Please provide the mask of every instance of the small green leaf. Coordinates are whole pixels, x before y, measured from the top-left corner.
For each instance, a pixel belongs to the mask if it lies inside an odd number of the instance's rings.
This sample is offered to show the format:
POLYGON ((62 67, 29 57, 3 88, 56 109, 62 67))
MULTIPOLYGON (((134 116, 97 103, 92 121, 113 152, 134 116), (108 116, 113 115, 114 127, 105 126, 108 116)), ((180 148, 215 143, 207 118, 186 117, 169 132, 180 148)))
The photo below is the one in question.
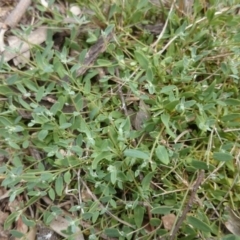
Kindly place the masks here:
POLYGON ((84 100, 83 96, 79 93, 74 97, 76 98, 73 98, 73 102, 75 107, 76 107, 76 111, 81 111, 83 108, 84 104, 84 100))
POLYGON ((79 57, 79 61, 82 65, 83 64, 86 57, 87 51, 87 49, 84 49, 80 52, 79 57))
POLYGON ((29 144, 29 142, 30 141, 26 140, 22 143, 22 146, 24 149, 28 148, 29 144))
POLYGON ((113 228, 108 228, 104 230, 104 233, 109 237, 120 237, 120 235, 117 229, 113 228))
POLYGON ((39 140, 42 141, 45 139, 48 134, 48 130, 42 130, 37 134, 39 135, 37 135, 39 140))
POLYGON ((16 230, 10 230, 10 234, 14 237, 17 238, 21 238, 25 235, 21 232, 16 230))
POLYGON ((29 201, 25 204, 27 205, 31 205, 39 200, 39 197, 37 196, 33 196, 33 197, 29 199, 29 201))
POLYGON ((240 104, 240 100, 239 99, 229 98, 224 101, 227 105, 232 106, 239 106, 240 104))
POLYGON ((208 9, 206 15, 209 22, 210 23, 213 19, 215 15, 215 9, 210 9, 212 8, 208 9))
POLYGON ((236 41, 238 44, 240 41, 240 33, 239 32, 235 34, 234 35, 234 39, 233 37, 234 41, 236 41))
POLYGON ((111 66, 112 64, 112 62, 108 60, 102 59, 98 59, 97 62, 98 65, 103 66, 111 66))
POLYGON ((115 200, 114 199, 110 199, 109 204, 110 202, 110 204, 114 209, 117 208, 117 204, 115 200))
POLYGON ((146 70, 148 69, 149 61, 141 51, 135 51, 135 52, 134 54, 136 59, 142 68, 146 70))
POLYGON ((117 180, 117 168, 114 166, 110 165, 107 169, 110 173, 110 177, 112 185, 113 184, 115 184, 117 180))
POLYGON ((20 149, 19 145, 14 142, 10 141, 8 143, 10 144, 8 145, 15 149, 19 150, 20 149))
POLYGON ((53 64, 53 68, 54 70, 62 80, 63 79, 65 78, 63 77, 67 78, 67 75, 65 75, 66 73, 64 66, 59 60, 60 59, 54 58, 53 64))
POLYGON ((19 212, 14 211, 14 212, 10 214, 4 222, 4 228, 5 230, 9 229, 12 225, 12 223, 16 220, 19 215, 19 212))
POLYGON ((66 184, 69 184, 71 181, 71 174, 68 170, 64 175, 64 180, 66 184))
POLYGON ((159 92, 162 93, 168 93, 173 91, 173 90, 177 88, 175 85, 170 85, 162 87, 161 91, 159 92))
POLYGON ((7 86, 8 85, 12 85, 16 82, 19 81, 19 75, 17 74, 13 74, 15 75, 12 75, 6 79, 7 86))
POLYGON ((33 220, 29 220, 25 215, 21 215, 22 220, 24 224, 30 227, 31 227, 35 226, 35 222, 33 220))
POLYGON ((96 169, 98 164, 101 160, 105 158, 104 154, 105 156, 105 152, 101 153, 99 153, 94 159, 92 162, 92 169, 95 170, 96 169))
POLYGON ((229 69, 226 63, 222 62, 221 65, 221 69, 224 74, 229 74, 229 69))
POLYGON ((143 178, 142 183, 142 187, 144 191, 145 191, 149 190, 150 184, 151 181, 153 176, 154 176, 154 173, 152 172, 150 172, 143 178))
POLYGON ((72 126, 72 123, 63 123, 60 127, 60 129, 66 129, 72 126))
POLYGON ((8 126, 12 125, 12 123, 8 120, 10 119, 0 116, 0 123, 7 127, 8 126))
POLYGON ((52 181, 54 178, 53 174, 49 172, 46 171, 42 173, 41 176, 41 180, 44 181, 52 181))
POLYGON ((55 215, 59 215, 63 213, 62 209, 60 207, 56 206, 51 206, 51 210, 55 215))
POLYGON ((191 162, 191 166, 197 169, 201 169, 208 170, 209 168, 209 167, 206 162, 194 160, 191 162))
POLYGON ((153 214, 169 214, 173 209, 173 207, 165 206, 162 206, 154 208, 151 210, 152 215, 153 214))
POLYGON ((213 154, 213 158, 216 160, 226 162, 226 161, 230 161, 234 158, 233 157, 232 155, 228 153, 218 152, 214 152, 213 154))
POLYGON ((140 228, 142 225, 143 220, 144 216, 145 208, 141 206, 140 207, 139 205, 135 207, 134 210, 134 220, 137 227, 140 228))
POLYGON ((50 112, 54 115, 59 111, 61 110, 61 104, 59 102, 55 102, 50 109, 50 112))
POLYGON ((40 196, 41 194, 41 192, 39 191, 29 191, 27 194, 30 196, 40 196))
POLYGON ((158 144, 158 148, 157 146, 155 153, 156 151, 156 155, 161 162, 167 165, 168 165, 170 161, 169 158, 168 152, 165 146, 159 145, 158 144))
POLYGON ((233 114, 228 114, 222 117, 221 120, 225 122, 230 121, 240 121, 240 114, 238 113, 231 113, 233 114))
POLYGON ((104 31, 104 34, 105 36, 110 34, 114 29, 115 28, 115 24, 109 24, 104 31))
POLYGON ((149 67, 147 70, 146 75, 147 79, 149 82, 153 82, 153 73, 152 68, 149 67))
POLYGON ((24 79, 24 83, 28 89, 29 89, 35 92, 38 92, 38 87, 35 81, 31 81, 33 80, 29 78, 25 78, 27 79, 24 79))
POLYGON ((7 86, 0 86, 0 89, 1 95, 8 96, 12 96, 16 95, 16 92, 12 90, 12 89, 7 86))
POLYGON ((143 152, 139 150, 133 149, 127 149, 124 151, 124 155, 127 157, 130 157, 143 159, 145 160, 149 159, 149 154, 143 152))
POLYGON ((55 190, 58 196, 62 196, 63 188, 63 178, 60 176, 58 176, 55 182, 55 190))
POLYGON ((169 114, 162 114, 161 117, 161 119, 166 128, 170 127, 169 126, 169 122, 170 118, 169 114))
POLYGON ((41 101, 41 100, 43 97, 45 89, 43 85, 42 87, 39 88, 36 94, 36 98, 37 102, 41 101))
POLYGON ((83 153, 83 149, 78 146, 72 146, 71 151, 72 151, 78 155, 80 157, 81 157, 83 153))
POLYGON ((22 126, 18 125, 16 125, 14 129, 14 132, 20 132, 24 131, 24 128, 22 126))
POLYGON ((197 218, 192 216, 188 216, 187 219, 188 223, 194 228, 204 232, 211 233, 211 229, 208 225, 197 218))
POLYGON ((16 86, 19 91, 23 94, 26 94, 27 92, 26 88, 21 84, 19 83, 17 83, 16 86))
POLYGON ((177 105, 179 104, 179 100, 174 100, 176 101, 172 101, 168 103, 165 105, 164 106, 165 109, 169 111, 170 111, 174 110, 177 105))
POLYGON ((48 194, 51 200, 54 201, 55 199, 55 192, 51 187, 48 192, 48 194))
POLYGON ((240 240, 240 237, 232 234, 230 234, 223 236, 224 237, 220 240, 240 240))
POLYGON ((56 216, 54 214, 50 214, 46 219, 46 220, 45 224, 48 225, 51 223, 56 216))
POLYGON ((94 211, 92 214, 92 223, 94 224, 97 220, 100 214, 99 211, 94 211))
POLYGON ((29 104, 23 100, 21 96, 18 96, 18 100, 21 105, 27 110, 31 111, 32 110, 29 104))
POLYGON ((97 41, 97 37, 92 33, 90 31, 88 39, 85 41, 88 43, 93 43, 97 41))
POLYGON ((156 227, 160 226, 161 222, 162 221, 158 218, 151 218, 149 223, 150 223, 151 226, 156 227))

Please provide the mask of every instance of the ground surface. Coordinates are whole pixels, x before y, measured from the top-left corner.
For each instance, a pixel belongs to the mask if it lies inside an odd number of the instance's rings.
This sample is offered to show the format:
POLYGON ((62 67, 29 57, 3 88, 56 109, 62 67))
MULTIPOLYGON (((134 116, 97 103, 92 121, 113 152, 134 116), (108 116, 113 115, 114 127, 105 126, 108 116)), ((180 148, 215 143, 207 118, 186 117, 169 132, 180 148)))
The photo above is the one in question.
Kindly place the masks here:
POLYGON ((19 19, 9 17, 17 1, 1 1, 1 32, 5 31, 0 46, 2 51, 0 83, 0 176, 1 180, 0 209, 0 239, 56 239, 239 239, 240 229, 238 210, 240 206, 239 181, 240 131, 239 62, 240 44, 240 21, 238 1, 176 1, 169 3, 158 1, 89 1, 33 1, 19 19))

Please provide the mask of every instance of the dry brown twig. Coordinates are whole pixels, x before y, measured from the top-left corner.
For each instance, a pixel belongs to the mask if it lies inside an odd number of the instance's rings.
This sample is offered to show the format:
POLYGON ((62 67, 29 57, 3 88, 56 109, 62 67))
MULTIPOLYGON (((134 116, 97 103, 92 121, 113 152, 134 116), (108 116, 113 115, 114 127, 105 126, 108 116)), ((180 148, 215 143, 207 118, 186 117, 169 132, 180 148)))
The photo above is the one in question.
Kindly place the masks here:
POLYGON ((33 2, 30 0, 20 0, 18 4, 16 5, 14 9, 7 17, 4 22, 7 25, 12 28, 16 26, 19 22, 22 17, 25 13, 27 9, 30 5, 33 2))
POLYGON ((109 43, 113 37, 113 33, 111 33, 106 36, 101 36, 97 42, 91 47, 90 48, 85 57, 84 62, 82 67, 77 70, 77 77, 82 76, 93 64, 101 53, 105 52, 109 43))
POLYGON ((171 7, 169 11, 167 19, 164 25, 162 30, 157 39, 152 45, 152 46, 154 49, 162 38, 166 30, 168 24, 169 18, 173 10, 173 8, 175 4, 176 0, 174 0, 171 5, 171 7))
POLYGON ((169 240, 174 240, 175 236, 177 233, 183 222, 186 218, 187 214, 191 209, 194 202, 194 201, 197 191, 204 179, 205 174, 204 170, 201 170, 199 173, 195 183, 192 188, 191 194, 189 200, 180 217, 179 217, 175 226, 170 234, 170 236, 169 240))
MULTIPOLYGON (((86 55, 83 63, 81 67, 77 70, 76 75, 76 77, 82 76, 94 63, 100 54, 106 51, 108 44, 111 40, 113 37, 113 33, 110 33, 106 36, 101 36, 98 40, 94 45, 90 47, 86 55)), ((65 75, 62 80, 66 82, 69 82, 70 78, 66 75, 65 75)))

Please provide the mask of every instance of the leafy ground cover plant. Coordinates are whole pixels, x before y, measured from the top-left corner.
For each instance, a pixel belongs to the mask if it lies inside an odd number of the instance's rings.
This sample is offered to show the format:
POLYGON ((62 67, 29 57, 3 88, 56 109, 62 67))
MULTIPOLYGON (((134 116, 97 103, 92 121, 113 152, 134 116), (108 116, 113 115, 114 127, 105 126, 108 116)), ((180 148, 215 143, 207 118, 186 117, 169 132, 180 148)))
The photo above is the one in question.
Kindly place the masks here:
MULTIPOLYGON (((0 169, 3 187, 10 189, 8 197, 10 203, 18 201, 17 208, 5 219, 5 229, 12 228, 19 220, 31 229, 40 219, 45 225, 54 227, 53 223, 65 222, 66 230, 57 232, 67 239, 225 239, 233 239, 239 230, 235 211, 239 208, 239 107, 239 6, 237 1, 197 1, 187 8, 174 2, 170 4, 145 1, 130 1, 100 2, 92 1, 75 1, 83 13, 77 17, 70 13, 74 22, 66 22, 53 1, 46 7, 36 1, 35 6, 38 17, 37 25, 49 26, 48 37, 43 45, 34 47, 31 51, 31 60, 26 62, 24 67, 16 69, 11 63, 1 62, 1 73, 3 77, 0 87, 1 101, 0 126, 1 153, 4 159, 0 169)), ((20 230, 11 230, 15 237, 24 237, 20 230)), ((33 26, 20 29, 30 33, 33 26)))

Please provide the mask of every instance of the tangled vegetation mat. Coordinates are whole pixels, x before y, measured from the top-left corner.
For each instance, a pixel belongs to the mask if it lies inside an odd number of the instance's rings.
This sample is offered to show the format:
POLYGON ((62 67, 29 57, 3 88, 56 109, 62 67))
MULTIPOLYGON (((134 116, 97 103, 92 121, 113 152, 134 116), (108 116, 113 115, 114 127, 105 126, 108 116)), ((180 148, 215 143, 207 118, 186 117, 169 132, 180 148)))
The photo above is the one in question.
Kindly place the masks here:
POLYGON ((0 195, 0 239, 72 239, 76 240, 113 239, 127 240, 174 239, 188 240, 195 239, 239 239, 240 225, 238 210, 240 205, 239 167, 240 155, 240 104, 239 85, 240 27, 239 2, 235 0, 221 1, 216 0, 188 1, 150 1, 146 0, 132 1, 114 0, 36 1, 1 1, 0 10, 1 23, 0 40, 1 59, 0 64, 0 175, 1 182, 0 195))

